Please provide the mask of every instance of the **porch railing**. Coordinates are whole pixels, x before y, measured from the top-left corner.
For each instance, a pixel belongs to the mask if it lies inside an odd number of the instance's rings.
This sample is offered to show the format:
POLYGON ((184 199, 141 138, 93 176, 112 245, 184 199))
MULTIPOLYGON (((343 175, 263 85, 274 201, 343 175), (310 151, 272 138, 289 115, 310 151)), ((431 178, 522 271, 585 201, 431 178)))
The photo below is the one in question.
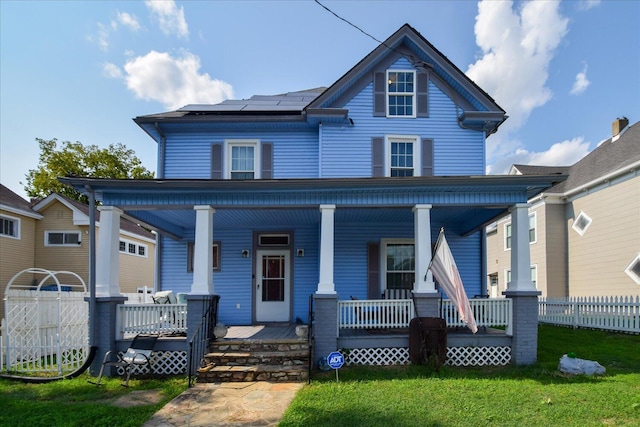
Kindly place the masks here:
MULTIPOLYGON (((512 300, 508 298, 474 298, 469 300, 470 306, 473 312, 478 327, 502 327, 506 328, 508 333, 512 318, 512 300)), ((457 310, 451 300, 446 299, 442 301, 442 316, 446 321, 447 327, 466 327, 466 325, 462 320, 457 310)))
POLYGON ((397 328, 408 327, 409 322, 414 315, 414 309, 413 300, 407 299, 399 299, 397 300, 347 300, 338 302, 338 328, 360 329, 371 328, 397 328))
POLYGON ((177 334, 186 334, 187 330, 187 304, 123 304, 117 306, 117 325, 120 338, 128 338, 140 334, 160 334, 164 335, 177 334))
MULTIPOLYGON (((338 328, 353 329, 398 328, 408 327, 410 321, 415 315, 413 300, 409 299, 383 300, 346 300, 338 302, 338 328)), ((498 299, 473 299, 469 300, 478 327, 504 327, 509 334, 512 317, 512 300, 507 298, 498 299)), ((462 327, 466 326, 450 300, 442 300, 442 316, 446 321, 448 327, 462 327)))

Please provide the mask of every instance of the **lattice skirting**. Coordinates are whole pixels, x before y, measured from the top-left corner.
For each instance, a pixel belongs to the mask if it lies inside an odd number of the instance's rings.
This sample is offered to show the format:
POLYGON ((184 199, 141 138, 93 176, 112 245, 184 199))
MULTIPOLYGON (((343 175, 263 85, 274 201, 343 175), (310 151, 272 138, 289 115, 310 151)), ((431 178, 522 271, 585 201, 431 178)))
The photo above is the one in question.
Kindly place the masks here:
MULTIPOLYGON (((508 346, 490 347, 448 347, 446 365, 455 366, 503 366, 509 364, 511 360, 511 348, 508 346)), ((363 348, 361 349, 342 349, 341 351, 345 356, 345 362, 347 366, 354 365, 375 365, 379 366, 392 365, 405 365, 410 363, 408 348, 363 348)))
MULTIPOLYGON (((185 374, 187 371, 187 351, 157 351, 153 353, 151 366, 154 375, 170 375, 185 374)), ((149 368, 145 365, 135 365, 132 371, 132 376, 149 373, 149 368)), ((118 375, 124 375, 124 368, 118 367, 117 371, 118 375)))

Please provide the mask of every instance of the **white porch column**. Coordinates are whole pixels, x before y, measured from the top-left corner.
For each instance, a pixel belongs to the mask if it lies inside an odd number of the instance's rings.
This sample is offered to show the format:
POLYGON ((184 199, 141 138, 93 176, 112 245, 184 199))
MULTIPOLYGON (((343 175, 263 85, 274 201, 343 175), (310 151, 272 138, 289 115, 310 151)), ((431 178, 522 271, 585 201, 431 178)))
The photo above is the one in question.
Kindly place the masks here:
POLYGON ((531 279, 530 264, 529 224, 529 204, 523 203, 514 205, 510 210, 511 214, 511 281, 508 285, 508 291, 535 291, 536 289, 531 279))
POLYGON ((96 297, 107 297, 120 296, 119 275, 119 244, 120 222, 121 215, 123 211, 113 206, 101 206, 97 208, 100 212, 98 242, 97 248, 96 279, 96 297))
POLYGON ((335 294, 334 275, 334 216, 336 205, 320 205, 321 219, 320 254, 319 279, 317 294, 335 294))
POLYGON ((194 206, 196 214, 195 240, 193 258, 193 281, 190 294, 195 295, 211 295, 214 293, 213 278, 213 215, 216 211, 211 206, 205 205, 194 206))
POLYGON ((414 216, 414 236, 415 258, 415 277, 413 291, 420 293, 436 293, 435 284, 431 272, 428 268, 432 258, 431 245, 431 234, 430 211, 433 205, 427 204, 417 205, 413 208, 414 216))

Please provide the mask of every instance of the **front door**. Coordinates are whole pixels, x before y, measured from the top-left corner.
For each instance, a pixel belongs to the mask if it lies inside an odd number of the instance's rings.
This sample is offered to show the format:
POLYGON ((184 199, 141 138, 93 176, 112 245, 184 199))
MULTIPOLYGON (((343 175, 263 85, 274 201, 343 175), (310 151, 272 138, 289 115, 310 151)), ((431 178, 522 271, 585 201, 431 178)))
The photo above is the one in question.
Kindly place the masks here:
POLYGON ((256 258, 256 322, 288 322, 290 319, 290 252, 287 250, 258 250, 256 258))

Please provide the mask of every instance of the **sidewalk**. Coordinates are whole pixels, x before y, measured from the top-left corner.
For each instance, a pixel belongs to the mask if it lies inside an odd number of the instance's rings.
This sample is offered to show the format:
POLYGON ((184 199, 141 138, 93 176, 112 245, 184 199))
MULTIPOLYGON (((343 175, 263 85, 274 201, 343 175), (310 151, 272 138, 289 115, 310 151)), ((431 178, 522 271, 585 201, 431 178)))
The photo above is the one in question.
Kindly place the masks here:
POLYGON ((206 383, 198 384, 182 393, 158 411, 150 420, 145 423, 143 427, 213 426, 276 426, 281 419, 284 412, 294 398, 296 392, 303 387, 303 383, 236 382, 235 382, 230 383, 206 383))

